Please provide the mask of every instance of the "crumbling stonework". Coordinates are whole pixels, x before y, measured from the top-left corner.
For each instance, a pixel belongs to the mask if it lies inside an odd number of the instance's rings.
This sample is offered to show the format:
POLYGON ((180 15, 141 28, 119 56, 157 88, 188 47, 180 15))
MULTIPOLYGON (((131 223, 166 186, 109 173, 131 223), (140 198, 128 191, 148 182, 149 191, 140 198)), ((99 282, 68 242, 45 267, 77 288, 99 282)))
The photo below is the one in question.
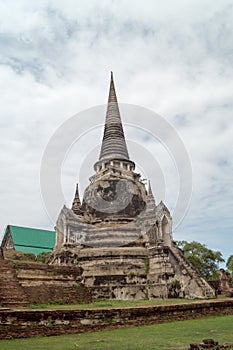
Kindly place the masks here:
POLYGON ((8 260, 3 259, 3 255, 2 258, 0 262, 0 306, 23 306, 28 305, 29 301, 25 292, 22 286, 21 286, 17 277, 17 273, 15 268, 14 267, 13 263, 8 260))
POLYGON ((204 339, 202 342, 198 343, 194 343, 190 344, 190 348, 187 350, 202 350, 206 349, 213 350, 232 349, 233 349, 233 342, 228 342, 221 345, 216 341, 212 339, 204 339))
POLYGON ((52 335, 68 334, 107 329, 112 329, 129 326, 135 326, 153 324, 165 322, 178 321, 203 317, 207 315, 233 315, 233 300, 229 300, 225 301, 221 300, 217 301, 206 301, 192 302, 181 304, 134 307, 86 309, 60 309, 53 310, 49 309, 37 310, 0 310, 0 339, 27 337, 33 336, 52 335))
POLYGON ((169 210, 162 201, 157 206, 150 185, 146 188, 139 174, 135 173, 135 164, 129 158, 122 125, 112 75, 104 133, 99 160, 94 165, 95 173, 90 179, 90 183, 84 193, 83 201, 80 200, 77 185, 74 201, 71 209, 64 206, 58 218, 56 225, 56 242, 53 252, 47 262, 52 265, 79 266, 83 268, 83 277, 82 282, 91 290, 94 298, 136 299, 161 297, 165 298, 174 296, 192 298, 196 297, 203 298, 214 297, 214 291, 185 258, 180 250, 173 244, 172 235, 172 220, 169 210))
POLYGON ((92 298, 89 290, 81 283, 82 275, 82 271, 81 267, 73 266, 74 267, 60 266, 49 266, 45 264, 27 263, 20 262, 14 263, 2 257, 0 267, 0 306, 8 306, 12 307, 17 306, 26 306, 32 303, 70 303, 68 304, 92 301, 91 300, 92 298))
POLYGON ((233 284, 230 273, 224 270, 225 269, 220 269, 219 274, 220 272, 220 290, 221 294, 232 297, 233 295, 233 284))

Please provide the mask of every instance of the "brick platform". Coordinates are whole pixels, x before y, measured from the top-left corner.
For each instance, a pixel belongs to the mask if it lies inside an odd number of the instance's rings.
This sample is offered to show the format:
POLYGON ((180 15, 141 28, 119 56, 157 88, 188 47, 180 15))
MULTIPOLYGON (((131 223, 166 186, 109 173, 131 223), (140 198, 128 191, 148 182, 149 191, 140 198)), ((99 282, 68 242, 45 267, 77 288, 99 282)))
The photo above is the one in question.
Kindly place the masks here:
POLYGON ((67 334, 106 329, 112 329, 126 326, 152 324, 171 321, 177 321, 197 318, 214 315, 228 315, 233 314, 233 300, 221 301, 203 301, 172 305, 116 308, 68 310, 0 310, 0 339, 14 338, 37 336, 67 334))

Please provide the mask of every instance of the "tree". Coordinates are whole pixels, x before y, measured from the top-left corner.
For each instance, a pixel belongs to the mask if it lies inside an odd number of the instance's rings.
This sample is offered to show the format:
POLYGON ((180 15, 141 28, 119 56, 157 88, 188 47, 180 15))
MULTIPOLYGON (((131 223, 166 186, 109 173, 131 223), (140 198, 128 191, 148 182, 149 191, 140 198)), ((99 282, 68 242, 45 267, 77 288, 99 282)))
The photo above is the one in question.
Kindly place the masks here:
POLYGON ((177 243, 178 247, 183 250, 185 256, 199 272, 205 278, 208 280, 216 280, 220 277, 218 276, 219 264, 221 262, 225 262, 220 251, 214 251, 210 249, 205 245, 195 241, 191 242, 183 241, 179 241, 175 243, 177 243))
POLYGON ((228 259, 226 265, 227 268, 230 272, 233 279, 233 255, 231 255, 228 259))
POLYGON ((49 252, 42 252, 38 254, 36 259, 38 263, 39 262, 42 263, 46 263, 46 260, 51 253, 49 252))

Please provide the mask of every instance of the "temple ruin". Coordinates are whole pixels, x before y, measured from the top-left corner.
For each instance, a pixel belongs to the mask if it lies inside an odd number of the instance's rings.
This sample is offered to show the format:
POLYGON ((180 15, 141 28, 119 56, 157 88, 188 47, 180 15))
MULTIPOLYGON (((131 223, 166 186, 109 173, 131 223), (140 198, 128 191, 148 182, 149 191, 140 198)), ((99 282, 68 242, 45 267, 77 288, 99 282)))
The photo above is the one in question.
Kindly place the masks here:
POLYGON ((172 297, 203 298, 214 297, 214 292, 206 280, 202 278, 173 242, 172 231, 172 217, 167 207, 162 201, 157 205, 150 186, 146 189, 140 174, 135 172, 135 163, 130 159, 124 134, 112 73, 111 77, 104 132, 99 159, 94 165, 95 174, 90 178, 90 184, 86 189, 81 203, 77 184, 75 195, 71 209, 64 206, 59 215, 56 225, 56 242, 52 253, 48 261, 50 265, 80 266, 83 270, 82 283, 89 288, 94 298, 139 299, 160 297, 165 298, 172 297))

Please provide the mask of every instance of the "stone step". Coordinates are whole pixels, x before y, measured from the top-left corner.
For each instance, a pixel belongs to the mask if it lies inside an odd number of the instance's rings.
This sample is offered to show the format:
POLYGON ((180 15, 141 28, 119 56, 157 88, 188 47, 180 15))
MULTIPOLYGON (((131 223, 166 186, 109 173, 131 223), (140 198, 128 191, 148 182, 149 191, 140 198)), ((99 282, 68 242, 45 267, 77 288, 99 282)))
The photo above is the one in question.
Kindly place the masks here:
POLYGON ((28 302, 27 297, 23 289, 18 280, 14 266, 10 261, 4 260, 2 262, 1 260, 0 271, 0 305, 7 306, 14 306, 18 305, 22 306, 27 305, 28 302))
POLYGON ((196 280, 197 285, 202 289, 203 293, 206 297, 212 297, 213 295, 212 289, 204 279, 195 269, 192 265, 181 253, 176 247, 170 247, 171 251, 176 258, 179 262, 189 274, 192 279, 196 280))

